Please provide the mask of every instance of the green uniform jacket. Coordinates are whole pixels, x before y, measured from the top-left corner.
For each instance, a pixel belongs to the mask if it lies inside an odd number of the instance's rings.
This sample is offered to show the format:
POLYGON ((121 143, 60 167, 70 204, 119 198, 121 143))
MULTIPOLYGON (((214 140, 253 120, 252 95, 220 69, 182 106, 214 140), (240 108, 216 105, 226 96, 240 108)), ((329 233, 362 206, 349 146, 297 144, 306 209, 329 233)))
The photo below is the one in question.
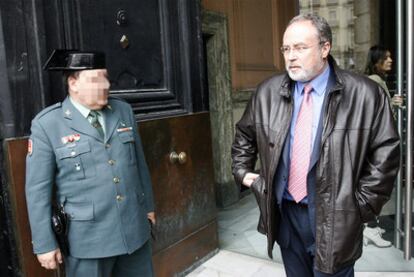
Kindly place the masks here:
POLYGON ((29 150, 26 160, 26 197, 32 234, 33 249, 36 254, 52 251, 58 247, 51 226, 51 214, 52 192, 56 190, 56 200, 64 205, 65 212, 69 214, 69 230, 68 237, 71 256, 78 258, 98 258, 130 253, 142 246, 150 238, 150 229, 146 214, 154 210, 151 182, 134 116, 130 105, 116 98, 109 98, 108 106, 102 110, 105 118, 105 139, 101 139, 98 132, 72 104, 67 97, 63 103, 58 103, 41 111, 32 122, 29 150))

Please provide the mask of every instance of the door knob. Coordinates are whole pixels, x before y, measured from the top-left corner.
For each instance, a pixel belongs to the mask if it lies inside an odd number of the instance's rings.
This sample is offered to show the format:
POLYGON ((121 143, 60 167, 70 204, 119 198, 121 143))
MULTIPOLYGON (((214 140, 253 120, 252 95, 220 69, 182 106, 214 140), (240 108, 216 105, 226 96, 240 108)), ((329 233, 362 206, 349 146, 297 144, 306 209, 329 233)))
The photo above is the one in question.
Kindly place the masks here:
POLYGON ((186 163, 187 159, 187 154, 184 152, 180 152, 178 155, 174 150, 172 153, 171 151, 169 158, 171 163, 173 164, 177 163, 182 164, 186 163))

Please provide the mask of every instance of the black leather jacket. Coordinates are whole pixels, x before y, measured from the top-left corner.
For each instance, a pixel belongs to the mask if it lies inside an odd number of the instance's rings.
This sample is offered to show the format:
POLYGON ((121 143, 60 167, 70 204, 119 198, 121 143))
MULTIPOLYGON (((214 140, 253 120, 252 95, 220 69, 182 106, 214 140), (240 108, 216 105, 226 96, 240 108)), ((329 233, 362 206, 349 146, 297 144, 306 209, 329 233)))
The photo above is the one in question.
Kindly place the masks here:
MULTIPOLYGON (((396 130, 391 109, 385 93, 376 83, 364 77, 338 68, 332 57, 328 58, 335 77, 336 83, 330 91, 326 104, 321 116, 324 121, 320 149, 320 155, 316 169, 315 208, 316 238, 315 266, 320 272, 333 273, 344 266, 354 263, 362 255, 362 241, 363 223, 374 219, 390 196, 399 166, 399 136, 396 130)), ((270 257, 277 235, 280 212, 276 205, 272 186, 275 172, 280 158, 284 143, 289 131, 293 108, 293 103, 291 93, 295 84, 286 74, 275 76, 261 83, 249 102, 241 119, 237 124, 235 138, 232 148, 233 172, 236 182, 241 184, 246 173, 253 171, 258 155, 261 163, 260 177, 253 182, 252 189, 258 200, 261 213, 258 230, 267 235, 268 245, 268 253, 270 257)))

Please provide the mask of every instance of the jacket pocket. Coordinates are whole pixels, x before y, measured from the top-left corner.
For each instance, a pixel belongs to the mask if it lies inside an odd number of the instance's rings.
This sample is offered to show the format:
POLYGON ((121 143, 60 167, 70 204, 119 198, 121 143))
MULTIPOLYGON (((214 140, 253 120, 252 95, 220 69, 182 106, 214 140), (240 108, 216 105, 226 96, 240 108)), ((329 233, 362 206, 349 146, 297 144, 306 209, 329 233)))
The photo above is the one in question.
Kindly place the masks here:
POLYGON ((59 171, 62 176, 62 178, 66 178, 70 180, 76 180, 88 178, 92 177, 96 175, 95 164, 91 152, 91 148, 89 143, 87 140, 82 142, 70 145, 66 145, 62 147, 55 149, 56 158, 59 171))
POLYGON ((375 220, 376 216, 369 207, 368 204, 363 205, 359 203, 362 203, 362 197, 360 197, 358 193, 355 193, 355 197, 358 207, 360 218, 363 223, 366 223, 370 221, 375 220))
POLYGON ((64 209, 68 216, 69 220, 74 221, 90 221, 94 220, 94 207, 93 202, 66 202, 64 206, 64 209))
POLYGON ((268 216, 266 204, 267 191, 265 187, 265 183, 262 177, 258 176, 253 182, 250 188, 253 192, 259 207, 260 212, 260 216, 257 229, 260 233, 265 234, 268 232, 267 221, 268 216))
POLYGON ((120 132, 119 134, 119 138, 122 143, 126 149, 127 152, 129 152, 129 160, 131 164, 135 164, 136 162, 135 143, 135 139, 133 133, 133 131, 127 131, 123 132, 120 132))
POLYGON ((86 153, 91 152, 90 146, 88 142, 89 141, 85 141, 72 146, 67 146, 61 147, 56 149, 56 155, 58 159, 63 160, 61 159, 75 158, 82 154, 86 153))

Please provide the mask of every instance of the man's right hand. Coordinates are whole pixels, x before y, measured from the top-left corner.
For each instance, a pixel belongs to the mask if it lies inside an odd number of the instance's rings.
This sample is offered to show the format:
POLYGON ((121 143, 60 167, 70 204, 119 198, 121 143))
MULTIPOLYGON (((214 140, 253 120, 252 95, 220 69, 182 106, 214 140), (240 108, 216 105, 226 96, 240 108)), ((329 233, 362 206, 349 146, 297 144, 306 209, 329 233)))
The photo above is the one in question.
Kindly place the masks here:
POLYGON ((259 174, 252 173, 248 173, 244 176, 242 184, 248 187, 252 186, 251 185, 258 176, 259 178, 259 174))
POLYGON ((42 267, 46 268, 47 269, 57 269, 59 263, 60 265, 63 261, 61 252, 59 248, 58 249, 45 253, 41 254, 37 254, 37 258, 42 267))

